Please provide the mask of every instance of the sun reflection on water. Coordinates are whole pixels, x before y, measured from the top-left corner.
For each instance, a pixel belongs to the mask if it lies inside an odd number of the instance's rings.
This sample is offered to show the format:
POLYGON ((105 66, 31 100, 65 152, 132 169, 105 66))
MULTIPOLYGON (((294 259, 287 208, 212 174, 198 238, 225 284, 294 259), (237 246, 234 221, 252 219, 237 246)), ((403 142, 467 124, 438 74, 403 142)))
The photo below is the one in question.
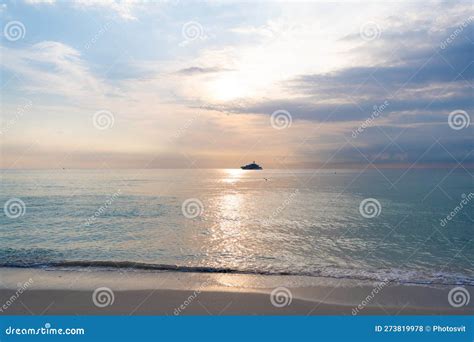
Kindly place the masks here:
POLYGON ((245 222, 242 222, 243 216, 243 211, 245 211, 244 196, 236 192, 224 194, 216 199, 212 204, 215 215, 214 219, 214 223, 209 230, 209 242, 208 244, 214 251, 222 256, 231 255, 241 256, 245 249, 241 241, 245 239, 245 222))
POLYGON ((236 182, 240 179, 241 179, 244 173, 245 172, 241 169, 228 169, 224 170, 225 174, 223 179, 221 180, 226 183, 231 183, 231 184, 236 182))

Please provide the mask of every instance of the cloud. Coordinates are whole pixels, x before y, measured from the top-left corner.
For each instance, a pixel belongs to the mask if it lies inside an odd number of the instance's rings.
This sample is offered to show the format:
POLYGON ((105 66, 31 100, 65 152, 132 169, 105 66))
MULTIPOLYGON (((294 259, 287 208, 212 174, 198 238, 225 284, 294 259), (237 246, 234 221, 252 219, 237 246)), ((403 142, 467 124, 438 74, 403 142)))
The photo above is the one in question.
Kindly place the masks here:
POLYGON ((56 0, 25 0, 25 3, 34 5, 41 4, 52 4, 56 3, 56 0))
MULTIPOLYGON (((255 99, 249 98, 217 105, 209 104, 208 108, 236 114, 256 114, 271 115, 275 110, 284 109, 290 112, 294 119, 299 119, 332 122, 353 121, 365 118, 371 114, 374 108, 387 100, 390 104, 383 115, 399 120, 399 113, 414 113, 418 117, 410 120, 421 122, 427 113, 438 114, 438 121, 442 120, 442 116, 459 107, 467 110, 473 108, 472 91, 474 72, 472 60, 473 42, 469 38, 473 33, 474 24, 468 24, 449 46, 443 49, 439 47, 447 32, 452 32, 456 27, 448 28, 435 35, 427 31, 416 30, 417 40, 424 42, 418 45, 414 44, 412 48, 396 53, 392 60, 389 59, 391 53, 390 44, 396 45, 395 34, 387 34, 383 42, 371 48, 370 45, 362 47, 367 54, 385 45, 385 57, 382 63, 369 66, 348 67, 328 73, 317 73, 300 75, 281 83, 287 96, 255 99)), ((402 40, 412 32, 408 30, 397 34, 402 40)))
POLYGON ((251 141, 258 142, 251 152, 265 163, 286 152, 297 162, 325 161, 350 139, 353 144, 335 153, 334 162, 363 163, 367 161, 358 151, 379 163, 410 163, 424 153, 438 137, 440 142, 424 156, 424 160, 452 162, 451 154, 460 160, 473 144, 472 127, 458 131, 451 130, 447 124, 448 113, 458 108, 474 114, 472 97, 474 66, 472 62, 473 21, 469 21, 470 5, 459 3, 414 4, 406 2, 376 4, 346 3, 342 4, 316 3, 293 4, 274 2, 256 6, 240 2, 216 6, 202 3, 198 13, 193 6, 169 6, 163 9, 154 3, 127 1, 79 1, 72 3, 50 3, 54 10, 37 1, 28 2, 36 6, 33 12, 21 6, 9 6, 11 17, 24 20, 36 33, 19 43, 3 42, 0 53, 7 111, 14 111, 23 96, 33 100, 34 106, 19 125, 13 126, 7 135, 12 157, 18 154, 11 147, 40 137, 42 149, 53 152, 58 144, 66 150, 77 147, 84 155, 78 156, 77 165, 95 165, 95 160, 84 161, 87 155, 100 152, 120 162, 120 167, 134 165, 133 155, 143 152, 143 162, 156 155, 199 155, 208 157, 212 166, 233 166, 251 141), (209 34, 208 39, 181 47, 182 23, 197 19, 209 34), (105 132, 94 130, 89 117, 102 108, 115 114, 114 129, 105 132), (280 109, 289 111, 294 122, 290 128, 276 132, 270 124, 270 114, 280 109), (362 39, 359 29, 367 20, 380 24, 380 34, 370 42, 362 39), (83 48, 99 30, 93 23, 116 22, 121 18, 93 48, 83 48), (350 136, 352 132, 386 101, 388 105, 355 140, 350 136), (70 14, 73 25, 64 26, 64 21, 70 14), (391 142, 386 133, 399 145, 387 146, 391 142), (48 14, 48 25, 41 19, 48 14))
POLYGON ((13 78, 20 76, 19 86, 22 90, 34 95, 43 94, 58 95, 70 98, 93 98, 100 94, 103 84, 92 74, 87 66, 82 59, 79 51, 63 43, 52 41, 43 41, 26 48, 14 49, 5 47, 1 47, 2 57, 1 64, 4 69, 8 70, 13 78))
MULTIPOLYGON (((133 12, 136 7, 140 5, 140 1, 128 0, 75 0, 70 4, 75 8, 82 9, 84 10, 89 9, 93 9, 110 10, 114 12, 123 19, 128 20, 135 20, 137 19, 133 12)), ((36 5, 41 5, 45 4, 52 5, 58 2, 55 0, 25 0, 25 4, 36 5)))
POLYGON ((141 3, 139 1, 129 0, 74 0, 74 6, 78 8, 86 9, 91 8, 98 8, 104 10, 111 10, 115 12, 122 18, 126 20, 136 20, 137 18, 133 13, 134 9, 141 3))
POLYGON ((446 136, 438 140, 428 136, 419 136, 426 130, 411 128, 405 130, 401 139, 397 139, 395 143, 391 144, 387 141, 386 136, 379 132, 380 138, 376 141, 372 141, 371 145, 356 145, 348 144, 340 150, 334 159, 340 162, 349 163, 357 163, 369 161, 375 164, 386 164, 396 162, 410 164, 414 163, 427 165, 437 163, 448 163, 455 164, 459 163, 466 165, 474 163, 474 155, 470 146, 472 146, 472 140, 467 135, 463 137, 454 137, 452 131, 447 127, 443 130, 446 136))
POLYGON ((223 68, 217 67, 199 67, 193 66, 195 67, 190 67, 181 69, 176 72, 178 74, 189 76, 193 75, 206 74, 216 73, 221 72, 232 71, 232 69, 223 68))

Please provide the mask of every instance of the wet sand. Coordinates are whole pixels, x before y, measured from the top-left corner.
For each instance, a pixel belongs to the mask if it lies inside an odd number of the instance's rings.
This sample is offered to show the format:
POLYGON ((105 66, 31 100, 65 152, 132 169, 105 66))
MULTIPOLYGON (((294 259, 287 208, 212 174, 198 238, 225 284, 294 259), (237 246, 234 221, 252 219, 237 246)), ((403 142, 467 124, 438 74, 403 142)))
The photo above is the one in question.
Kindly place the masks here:
MULTIPOLYGON (((448 293, 455 285, 431 286, 372 283, 362 281, 307 277, 193 273, 173 272, 151 272, 96 270, 56 270, 9 268, 0 268, 0 315, 225 315, 433 315, 474 315, 473 303, 457 308, 448 303, 448 293)), ((468 293, 474 293, 473 286, 465 286, 468 293)))

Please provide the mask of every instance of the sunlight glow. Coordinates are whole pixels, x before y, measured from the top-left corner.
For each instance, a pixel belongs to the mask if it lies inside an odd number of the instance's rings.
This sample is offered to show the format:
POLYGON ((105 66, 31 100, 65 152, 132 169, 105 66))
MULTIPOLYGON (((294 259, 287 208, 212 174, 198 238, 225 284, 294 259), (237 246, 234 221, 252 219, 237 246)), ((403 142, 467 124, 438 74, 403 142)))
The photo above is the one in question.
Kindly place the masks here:
POLYGON ((245 172, 241 169, 226 169, 225 172, 227 173, 227 177, 223 178, 223 182, 228 183, 234 183, 238 181, 242 176, 244 173, 245 172))
POLYGON ((221 101, 225 101, 232 100, 237 98, 246 96, 249 90, 248 87, 244 81, 235 76, 224 76, 217 79, 211 83, 209 88, 210 96, 215 99, 221 101))

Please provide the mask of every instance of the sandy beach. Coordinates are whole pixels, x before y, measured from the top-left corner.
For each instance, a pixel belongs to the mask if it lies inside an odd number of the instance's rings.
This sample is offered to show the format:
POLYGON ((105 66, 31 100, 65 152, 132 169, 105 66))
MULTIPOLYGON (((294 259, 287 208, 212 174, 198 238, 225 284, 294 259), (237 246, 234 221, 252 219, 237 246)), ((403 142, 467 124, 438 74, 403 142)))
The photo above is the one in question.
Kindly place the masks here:
MULTIPOLYGON (((0 273, 1 286, 0 291, 0 315, 276 315, 472 315, 474 311, 471 303, 466 306, 455 308, 448 303, 448 292, 456 286, 432 286, 373 283, 361 281, 308 277, 172 272, 151 272, 96 270, 60 270, 1 268, 0 273)), ((467 289, 471 294, 474 289, 468 285, 467 289)))

